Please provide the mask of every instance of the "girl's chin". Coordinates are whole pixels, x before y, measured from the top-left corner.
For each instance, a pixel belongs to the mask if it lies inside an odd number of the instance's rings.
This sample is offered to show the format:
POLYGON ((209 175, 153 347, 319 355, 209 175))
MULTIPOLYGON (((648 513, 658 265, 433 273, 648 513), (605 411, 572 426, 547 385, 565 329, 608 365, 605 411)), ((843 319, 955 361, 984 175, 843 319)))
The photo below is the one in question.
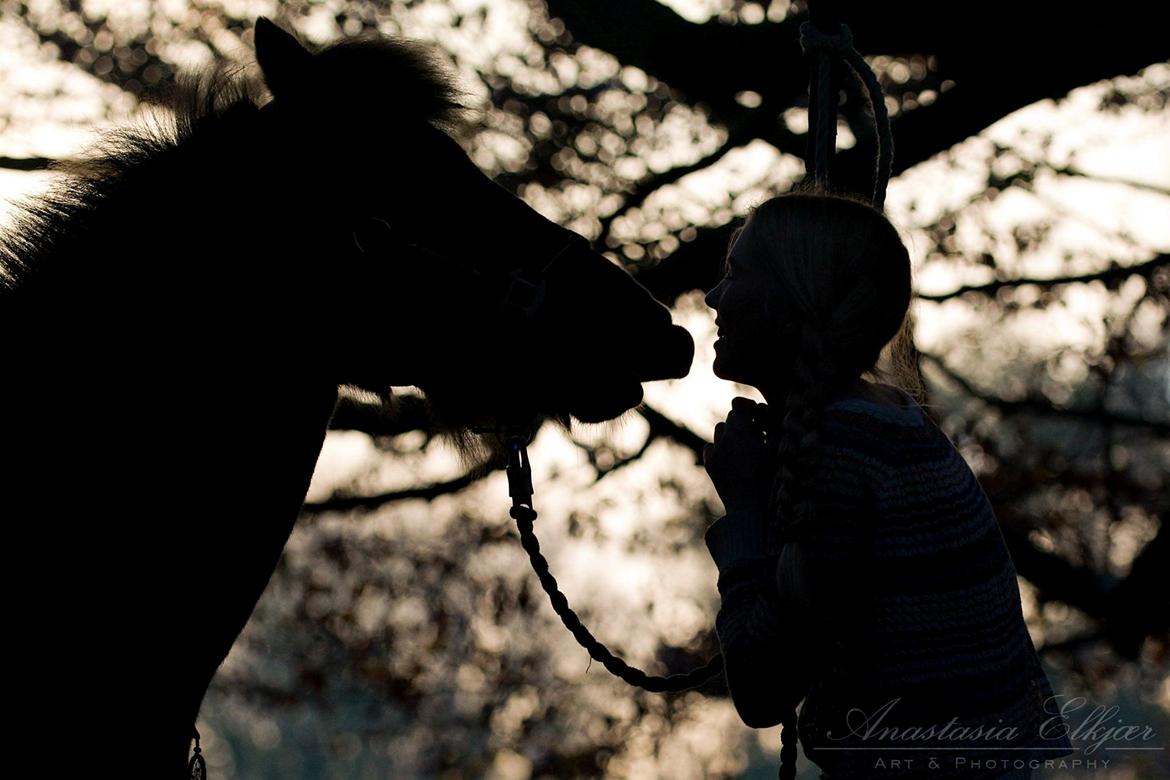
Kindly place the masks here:
POLYGON ((725 381, 755 386, 754 381, 751 377, 742 375, 733 368, 727 367, 717 354, 712 364, 712 372, 716 377, 725 381))

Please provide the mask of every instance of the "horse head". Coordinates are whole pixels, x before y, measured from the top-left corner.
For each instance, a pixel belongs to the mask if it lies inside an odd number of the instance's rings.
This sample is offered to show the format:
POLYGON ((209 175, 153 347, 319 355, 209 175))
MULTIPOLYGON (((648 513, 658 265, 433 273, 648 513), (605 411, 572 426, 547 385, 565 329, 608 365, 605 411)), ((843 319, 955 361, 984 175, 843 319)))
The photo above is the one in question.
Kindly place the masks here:
POLYGON ((314 53, 278 26, 262 18, 254 29, 257 60, 273 100, 264 106, 276 160, 296 160, 295 174, 274 164, 268 174, 289 176, 289 193, 310 189, 318 195, 288 215, 300 251, 316 255, 306 279, 318 300, 325 299, 323 315, 343 328, 329 348, 337 380, 380 392, 392 386, 417 386, 431 401, 439 430, 450 434, 467 458, 471 426, 504 422, 532 431, 548 419, 567 427, 571 418, 590 423, 616 419, 642 402, 642 382, 687 375, 695 348, 687 331, 673 324, 668 310, 618 265, 590 249, 585 239, 549 220, 483 174, 456 140, 462 110, 453 83, 422 44, 384 37, 349 39, 314 53))

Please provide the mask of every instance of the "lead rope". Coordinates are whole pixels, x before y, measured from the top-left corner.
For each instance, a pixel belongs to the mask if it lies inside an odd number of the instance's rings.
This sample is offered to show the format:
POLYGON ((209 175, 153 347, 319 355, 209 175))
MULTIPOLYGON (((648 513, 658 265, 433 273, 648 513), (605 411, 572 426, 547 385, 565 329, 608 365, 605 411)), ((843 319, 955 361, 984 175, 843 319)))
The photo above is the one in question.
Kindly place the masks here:
MULTIPOLYGON (((531 471, 526 449, 529 437, 504 435, 508 448, 506 469, 512 503, 509 514, 516 522, 521 542, 554 610, 582 647, 611 673, 630 684, 651 692, 677 692, 698 687, 724 671, 724 658, 719 653, 701 667, 686 673, 667 676, 652 676, 618 658, 589 632, 567 601, 541 552, 533 524, 539 514, 533 509, 531 471)), ((833 56, 845 60, 864 83, 878 133, 878 156, 875 173, 873 206, 882 211, 892 162, 892 136, 882 91, 876 77, 852 44, 852 34, 846 25, 840 24, 837 34, 827 34, 807 21, 800 28, 802 50, 806 55, 818 57, 817 67, 810 85, 810 149, 815 182, 821 191, 828 190, 830 154, 835 147, 836 121, 836 101, 831 99, 831 70, 833 56)), ((791 716, 782 723, 782 754, 785 742, 795 746, 797 730, 796 718, 791 716)), ((796 769, 782 761, 779 772, 781 780, 794 775, 796 769)))
POLYGON ((194 726, 192 730, 194 742, 193 754, 190 760, 188 769, 189 775, 189 780, 207 780, 206 762, 202 754, 200 743, 200 734, 194 726))
POLYGON ((630 684, 651 692, 676 692, 695 688, 722 673, 724 664, 722 654, 716 655, 704 665, 690 672, 663 677, 650 675, 618 658, 585 627, 559 588, 556 579, 549 571, 548 563, 540 551, 540 546, 534 532, 534 522, 538 515, 532 505, 532 486, 530 465, 526 449, 527 437, 511 436, 507 438, 508 449, 507 474, 512 505, 509 514, 516 522, 522 544, 554 610, 581 646, 610 672, 630 684))

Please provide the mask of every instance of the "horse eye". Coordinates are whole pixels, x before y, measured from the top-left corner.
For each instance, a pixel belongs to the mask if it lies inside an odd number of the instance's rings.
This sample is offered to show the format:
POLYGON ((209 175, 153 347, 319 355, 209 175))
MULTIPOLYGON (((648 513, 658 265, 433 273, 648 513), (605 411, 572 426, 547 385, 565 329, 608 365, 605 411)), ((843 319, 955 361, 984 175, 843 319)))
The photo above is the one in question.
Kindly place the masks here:
POLYGON ((394 233, 393 227, 383 219, 378 217, 370 217, 354 228, 351 232, 353 242, 360 252, 364 254, 372 253, 386 246, 394 233))

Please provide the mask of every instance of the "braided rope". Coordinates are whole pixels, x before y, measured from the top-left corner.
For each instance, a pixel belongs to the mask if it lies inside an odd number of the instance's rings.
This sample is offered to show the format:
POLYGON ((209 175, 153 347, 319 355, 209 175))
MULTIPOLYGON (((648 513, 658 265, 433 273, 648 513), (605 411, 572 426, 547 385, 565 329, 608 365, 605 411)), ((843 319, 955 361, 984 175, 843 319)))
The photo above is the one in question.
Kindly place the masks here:
POLYGON ((550 573, 547 561, 541 553, 539 543, 533 531, 533 522, 537 516, 536 511, 528 506, 514 505, 510 510, 510 515, 516 521, 522 544, 554 610, 581 646, 585 648, 593 659, 599 661, 609 671, 631 685, 653 692, 677 692, 698 687, 723 672, 724 662, 721 654, 717 654, 703 666, 686 673, 667 676, 652 676, 630 665, 615 655, 602 643, 596 639, 582 623, 559 588, 555 577, 550 573))
POLYGON ((874 179, 873 206, 879 210, 883 209, 888 182, 892 168, 893 143, 888 114, 880 84, 872 70, 853 46, 853 36, 847 25, 840 24, 838 33, 828 34, 809 21, 800 26, 800 44, 805 55, 817 57, 816 71, 810 87, 810 137, 813 141, 812 158, 815 184, 822 191, 826 191, 829 183, 829 162, 831 153, 835 149, 837 101, 831 95, 831 64, 834 57, 847 63, 866 86, 866 97, 872 111, 879 140, 874 179))
POLYGON ((813 161, 814 180, 818 188, 823 191, 828 189, 830 155, 836 144, 836 113, 837 101, 833 99, 832 80, 832 61, 834 56, 844 57, 847 51, 852 49, 852 35, 842 24, 840 35, 828 35, 810 23, 803 23, 800 29, 802 51, 808 56, 816 56, 816 70, 809 91, 809 100, 811 153, 813 161))

